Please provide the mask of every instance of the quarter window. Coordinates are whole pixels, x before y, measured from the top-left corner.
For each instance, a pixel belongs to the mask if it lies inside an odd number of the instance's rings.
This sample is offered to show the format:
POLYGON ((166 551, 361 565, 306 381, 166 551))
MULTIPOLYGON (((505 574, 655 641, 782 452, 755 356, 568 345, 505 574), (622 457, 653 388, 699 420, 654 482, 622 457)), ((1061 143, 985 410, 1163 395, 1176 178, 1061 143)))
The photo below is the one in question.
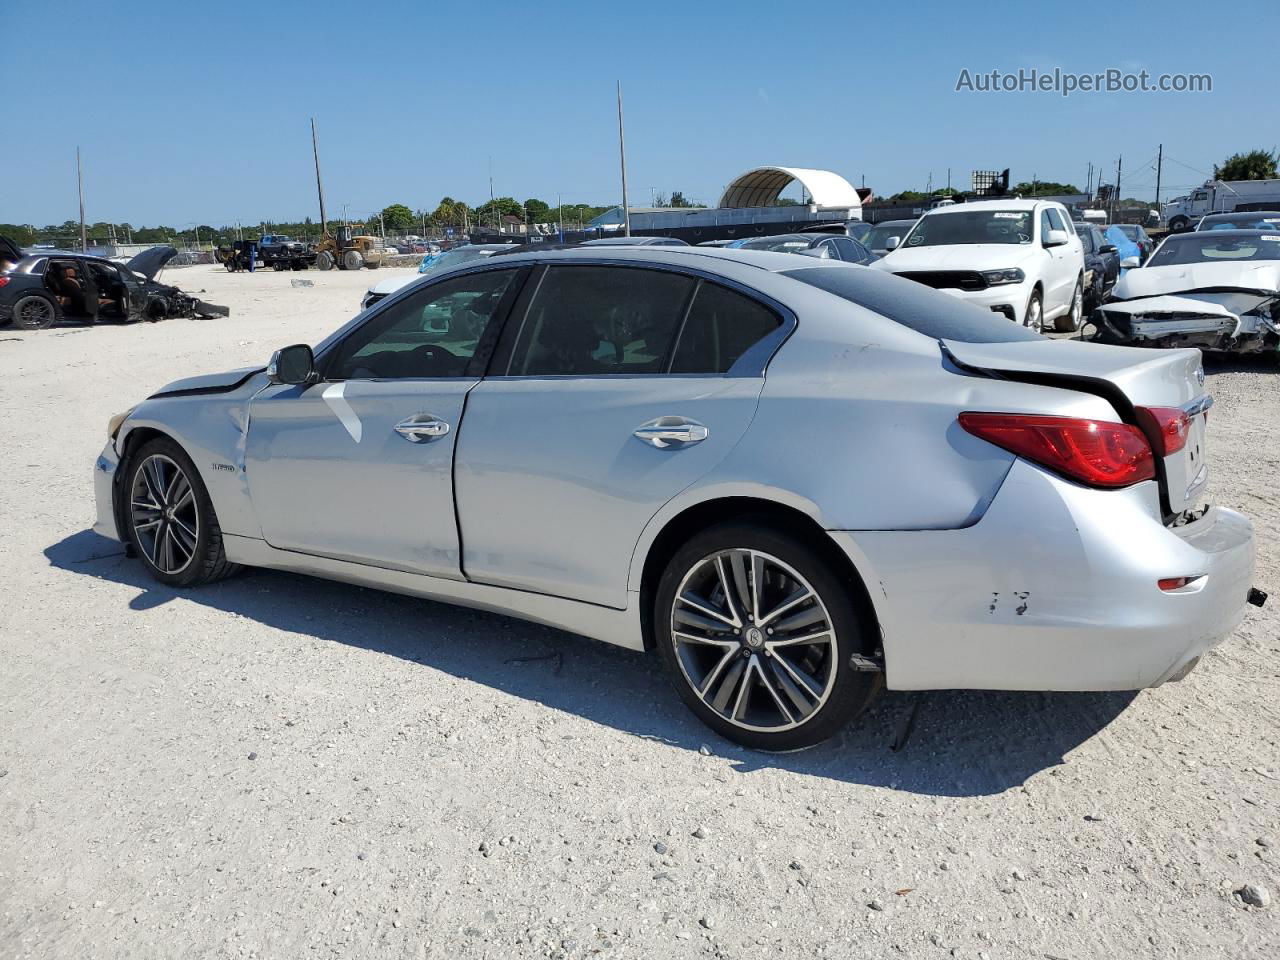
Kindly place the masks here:
POLYGON ((595 266, 550 267, 529 307, 507 371, 514 376, 584 376, 663 373, 695 284, 692 278, 671 272, 634 268, 595 266))
POLYGON ((781 320, 773 311, 754 300, 714 283, 704 281, 699 286, 682 331, 673 357, 671 372, 679 374, 726 374, 746 351, 781 325, 781 320))
POLYGON ((493 270, 475 273, 435 283, 419 293, 390 306, 355 331, 341 345, 328 371, 328 379, 414 379, 464 376, 483 335, 494 321, 504 296, 512 286, 518 270, 493 270))

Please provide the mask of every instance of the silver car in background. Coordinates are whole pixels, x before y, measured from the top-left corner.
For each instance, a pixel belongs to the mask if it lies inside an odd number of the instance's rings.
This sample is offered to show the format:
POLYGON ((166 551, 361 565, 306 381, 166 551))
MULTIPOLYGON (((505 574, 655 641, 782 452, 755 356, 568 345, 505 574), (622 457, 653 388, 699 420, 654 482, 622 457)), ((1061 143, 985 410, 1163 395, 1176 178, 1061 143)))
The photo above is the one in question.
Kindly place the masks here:
POLYGON ((756 251, 638 246, 521 253, 488 259, 408 285, 316 345, 281 348, 267 367, 174 382, 113 421, 96 467, 97 531, 130 544, 156 580, 186 588, 249 565, 300 572, 514 615, 638 650, 656 650, 689 708, 724 736, 759 749, 790 750, 820 742, 861 711, 878 689, 985 688, 1032 690, 1130 690, 1179 678, 1242 618, 1255 556, 1250 522, 1208 498, 1203 377, 1196 350, 1156 352, 1051 340, 919 284, 863 267, 756 251))

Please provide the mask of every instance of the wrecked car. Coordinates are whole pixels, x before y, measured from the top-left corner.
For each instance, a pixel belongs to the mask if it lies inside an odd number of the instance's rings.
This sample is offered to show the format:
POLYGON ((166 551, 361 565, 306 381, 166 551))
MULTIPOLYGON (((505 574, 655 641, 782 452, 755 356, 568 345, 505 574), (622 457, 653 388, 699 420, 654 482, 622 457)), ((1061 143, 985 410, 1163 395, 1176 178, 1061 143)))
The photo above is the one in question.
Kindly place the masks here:
POLYGON ((42 250, 25 254, 6 237, 0 237, 0 326, 9 324, 26 329, 45 329, 65 318, 90 323, 101 320, 121 322, 154 321, 182 317, 229 317, 229 308, 206 303, 176 287, 155 280, 161 269, 178 253, 173 246, 156 246, 143 251, 124 264, 82 253, 42 250))
POLYGON ((1254 230, 1219 230, 1169 235, 1143 267, 1130 270, 1118 281, 1111 300, 1094 313, 1097 341, 1147 347, 1197 347, 1203 350, 1240 353, 1277 353, 1280 349, 1280 234, 1254 230))

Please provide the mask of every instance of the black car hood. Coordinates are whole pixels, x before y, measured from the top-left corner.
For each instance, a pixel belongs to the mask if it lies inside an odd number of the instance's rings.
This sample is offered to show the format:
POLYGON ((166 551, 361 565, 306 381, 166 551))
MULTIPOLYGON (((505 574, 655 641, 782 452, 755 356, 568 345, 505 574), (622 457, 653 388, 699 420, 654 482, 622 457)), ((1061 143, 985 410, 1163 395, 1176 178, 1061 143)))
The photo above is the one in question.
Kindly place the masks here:
POLYGON ((19 247, 7 236, 0 235, 0 260, 6 260, 16 263, 23 258, 23 254, 19 247))
POLYGON ((178 252, 175 247, 168 245, 161 245, 144 250, 129 261, 127 265, 128 269, 144 276, 149 280, 153 280, 160 271, 178 252))

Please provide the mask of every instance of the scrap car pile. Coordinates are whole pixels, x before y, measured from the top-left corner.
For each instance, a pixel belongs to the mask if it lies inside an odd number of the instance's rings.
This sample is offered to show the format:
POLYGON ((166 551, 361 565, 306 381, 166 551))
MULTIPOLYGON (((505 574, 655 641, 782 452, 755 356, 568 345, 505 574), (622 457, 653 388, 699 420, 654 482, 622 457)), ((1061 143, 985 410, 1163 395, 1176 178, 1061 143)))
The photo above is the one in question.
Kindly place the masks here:
POLYGON ((125 264, 81 253, 44 250, 25 254, 7 238, 0 236, 0 326, 11 324, 24 329, 45 329, 65 318, 82 322, 113 321, 120 322, 155 321, 184 317, 229 317, 229 308, 205 302, 175 286, 161 283, 156 279, 163 267, 178 254, 173 246, 163 245, 144 250, 125 264))

